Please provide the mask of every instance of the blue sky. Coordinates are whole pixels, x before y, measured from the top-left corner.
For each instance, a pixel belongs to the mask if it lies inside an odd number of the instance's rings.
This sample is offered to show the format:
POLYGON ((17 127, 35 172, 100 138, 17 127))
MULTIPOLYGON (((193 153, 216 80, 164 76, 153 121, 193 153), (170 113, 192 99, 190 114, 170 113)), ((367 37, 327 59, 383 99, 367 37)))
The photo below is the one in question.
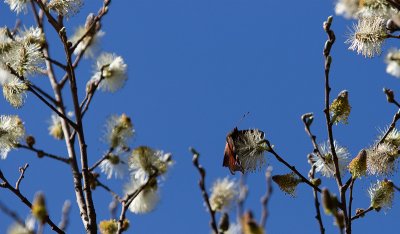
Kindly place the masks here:
MULTIPOLYGON (((100 140, 106 118, 112 114, 126 113, 132 118, 137 134, 131 146, 146 145, 173 153, 176 163, 161 186, 161 202, 154 212, 144 215, 128 215, 131 221, 130 233, 154 234, 165 233, 209 233, 209 219, 197 184, 198 174, 191 162, 190 145, 201 153, 200 163, 207 169, 207 184, 209 188, 216 178, 228 176, 239 180, 239 175, 231 176, 228 170, 221 167, 226 134, 233 128, 244 113, 252 113, 239 124, 239 129, 258 128, 264 131, 278 153, 305 175, 310 170, 305 156, 313 150, 299 116, 307 112, 314 112, 315 118, 312 128, 319 143, 327 139, 323 112, 324 82, 322 49, 326 39, 321 23, 330 15, 334 14, 332 1, 310 1, 178 0, 136 0, 132 1, 113 1, 102 25, 106 33, 102 41, 102 50, 122 55, 129 67, 129 79, 125 87, 115 94, 97 93, 84 122, 86 130, 90 165, 107 150, 107 146, 100 140)), ((389 124, 396 109, 388 103, 382 91, 383 86, 398 91, 400 82, 386 73, 383 56, 366 59, 349 50, 344 42, 353 22, 336 15, 332 27, 338 38, 332 50, 331 86, 333 98, 343 89, 348 89, 352 110, 348 124, 334 127, 335 138, 355 156, 359 150, 372 144, 380 129, 389 124)), ((18 177, 18 167, 27 162, 30 166, 20 189, 30 200, 39 189, 46 194, 50 216, 58 222, 64 200, 70 199, 73 204, 69 233, 82 233, 83 228, 75 201, 70 168, 47 159, 38 159, 28 151, 20 150, 11 152, 6 160, 0 162, 0 168, 12 182, 18 177)), ((299 187, 296 198, 287 197, 275 185, 269 208, 270 212, 267 227, 268 233, 318 233, 311 189, 304 185, 299 187)), ((51 112, 31 94, 27 102, 21 110, 12 109, 4 99, 0 98, 1 114, 19 114, 26 124, 27 132, 37 137, 37 147, 65 156, 64 142, 54 141, 46 132, 51 112)), ((371 213, 353 224, 354 233, 390 233, 400 213, 399 207, 396 201, 388 212, 371 213)), ((261 207, 259 200, 265 191, 264 170, 247 175, 250 194, 245 204, 259 219, 261 207)), ((364 178, 356 183, 354 208, 367 208, 369 204, 367 189, 377 178, 364 178)), ((87 13, 97 11, 102 1, 87 1, 81 12, 66 23, 68 36, 79 25, 84 23, 87 13)), ((94 193, 99 220, 109 218, 108 205, 112 198, 99 187, 94 193)), ((84 95, 84 86, 92 73, 92 61, 84 60, 78 69, 77 78, 80 85, 80 98, 84 95)), ((18 200, 6 190, 0 190, 0 200, 16 210, 24 218, 29 212, 18 200)), ((0 25, 14 26, 15 16, 4 3, 0 9, 0 25)), ((50 35, 51 52, 56 58, 63 59, 61 46, 53 31, 50 35)), ((268 164, 274 167, 273 174, 282 174, 290 172, 276 161, 272 155, 267 155, 268 164)), ((323 220, 329 234, 337 232, 331 217, 324 216, 323 220)), ((12 220, 0 212, 0 232, 4 232, 12 220)), ((36 77, 31 80, 49 91, 50 87, 46 77, 36 77)), ((121 192, 123 181, 111 179, 107 183, 116 191, 121 192)), ((19 15, 25 25, 29 26, 34 23, 29 15, 19 15)), ((337 192, 334 180, 325 180, 324 185, 337 192)), ((398 42, 393 40, 384 45, 385 50, 394 46, 398 42)), ((398 183, 396 174, 392 179, 398 183)))

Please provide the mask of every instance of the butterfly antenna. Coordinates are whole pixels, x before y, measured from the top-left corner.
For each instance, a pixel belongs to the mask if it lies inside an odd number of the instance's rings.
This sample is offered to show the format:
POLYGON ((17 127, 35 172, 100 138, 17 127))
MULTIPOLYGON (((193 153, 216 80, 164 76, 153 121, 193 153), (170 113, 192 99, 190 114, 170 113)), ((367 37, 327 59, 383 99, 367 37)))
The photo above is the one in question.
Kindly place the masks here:
POLYGON ((236 126, 237 126, 250 114, 249 110, 248 112, 244 113, 240 120, 237 122, 236 126))

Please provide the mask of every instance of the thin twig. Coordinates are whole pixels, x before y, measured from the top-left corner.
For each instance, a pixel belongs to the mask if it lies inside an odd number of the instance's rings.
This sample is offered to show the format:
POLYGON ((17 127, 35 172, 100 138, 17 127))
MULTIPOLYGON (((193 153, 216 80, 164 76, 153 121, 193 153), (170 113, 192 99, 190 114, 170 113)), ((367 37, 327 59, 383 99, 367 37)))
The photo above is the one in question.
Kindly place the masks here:
POLYGON ((392 121, 389 127, 386 131, 385 133, 379 141, 377 145, 381 144, 385 141, 386 137, 390 134, 390 132, 394 130, 396 126, 396 122, 400 119, 400 108, 393 117, 392 121))
POLYGON ((282 163, 297 175, 299 176, 299 177, 302 181, 310 186, 320 193, 322 192, 320 188, 319 188, 313 184, 305 177, 295 168, 296 167, 291 165, 283 159, 278 153, 273 150, 272 146, 267 140, 267 145, 269 148, 268 152, 272 153, 278 161, 282 163))
POLYGON ((267 209, 269 201, 273 191, 272 183, 272 179, 271 175, 272 171, 272 167, 268 167, 265 175, 266 177, 266 192, 264 196, 263 196, 261 200, 262 208, 262 215, 260 221, 260 226, 265 228, 267 219, 269 214, 267 209))
MULTIPOLYGON (((323 224, 322 219, 320 208, 320 205, 318 197, 318 193, 313 187, 314 205, 316 210, 316 214, 315 218, 317 219, 319 225, 320 231, 321 234, 323 234, 325 233, 325 229, 323 224)), ((315 172, 316 166, 314 165, 313 164, 309 173, 309 177, 312 181, 315 177, 315 172)))
POLYGON ((322 154, 316 141, 316 136, 312 134, 311 129, 310 130, 311 123, 307 121, 312 121, 313 115, 312 113, 308 113, 303 115, 302 115, 301 119, 305 126, 305 130, 308 136, 309 136, 313 146, 313 152, 316 153, 325 163, 325 158, 322 154))
POLYGON ((113 149, 114 148, 110 148, 107 152, 107 153, 102 156, 103 157, 99 159, 93 166, 89 168, 89 171, 92 171, 100 165, 104 160, 108 159, 110 154, 112 153, 113 149))
POLYGON ((329 108, 330 102, 330 93, 331 89, 329 83, 329 76, 332 59, 330 53, 332 46, 335 41, 335 33, 330 29, 333 18, 331 15, 324 23, 323 27, 328 37, 323 50, 323 54, 325 59, 325 64, 324 68, 325 72, 325 107, 324 111, 325 115, 328 137, 330 148, 332 155, 335 171, 334 175, 340 192, 341 208, 342 209, 345 222, 345 229, 347 234, 350 234, 348 227, 349 220, 348 220, 345 190, 341 188, 343 187, 340 171, 338 158, 335 147, 332 127, 333 123, 331 119, 329 108))
MULTIPOLYGON (((74 188, 76 199, 78 206, 81 219, 86 229, 89 230, 89 220, 87 212, 87 208, 86 203, 84 197, 82 186, 81 173, 78 166, 77 158, 75 148, 73 142, 69 140, 70 136, 70 128, 67 121, 65 119, 61 119, 62 127, 69 158, 71 161, 71 169, 73 177, 74 188)), ((46 60, 47 75, 48 75, 50 83, 52 87, 57 104, 56 105, 59 111, 65 115, 66 112, 62 94, 56 78, 55 73, 53 68, 53 64, 46 60)), ((44 31, 43 25, 43 21, 44 11, 42 10, 38 12, 34 3, 35 0, 31 0, 32 11, 35 19, 39 28, 44 31)), ((49 51, 47 39, 45 34, 44 43, 42 49, 44 56, 51 57, 49 51)))
POLYGON ((98 179, 96 179, 97 185, 98 186, 102 187, 104 189, 110 193, 111 193, 114 198, 115 199, 121 202, 122 202, 122 198, 115 192, 108 187, 108 186, 104 184, 98 179))
MULTIPOLYGON (((353 194, 353 189, 356 178, 352 178, 351 181, 349 189, 350 191, 349 198, 348 215, 350 217, 351 217, 352 210, 353 194)), ((350 234, 351 232, 351 230, 352 220, 350 219, 348 221, 348 227, 350 234)))
POLYGON ((399 187, 395 185, 394 184, 394 188, 399 192, 400 192, 400 187, 399 187))
POLYGON ((194 148, 190 148, 191 153, 192 151, 193 157, 193 163, 199 172, 200 176, 199 182, 199 186, 201 190, 204 201, 207 206, 210 215, 211 221, 210 220, 210 225, 213 230, 215 234, 219 234, 215 216, 215 212, 212 208, 209 200, 209 196, 206 190, 205 181, 206 172, 204 168, 199 164, 199 154, 194 148))
POLYGON ((50 95, 46 92, 37 86, 32 83, 28 84, 39 93, 41 94, 48 99, 55 105, 57 105, 57 101, 50 95))
POLYGON ((122 205, 120 216, 118 222, 118 229, 116 233, 119 234, 121 234, 123 231, 123 223, 125 219, 126 215, 126 213, 130 205, 137 196, 148 186, 152 183, 153 183, 157 176, 158 176, 158 172, 153 173, 155 174, 150 175, 146 183, 139 187, 138 189, 131 193, 127 194, 121 202, 121 207, 122 205))
POLYGON ((29 86, 28 91, 32 92, 35 96, 36 96, 45 104, 52 110, 57 113, 60 117, 67 121, 71 127, 75 129, 77 128, 77 124, 76 124, 66 116, 62 113, 39 94, 36 90, 29 86))
POLYGON ((104 79, 103 72, 108 66, 109 68, 109 63, 108 65, 102 66, 100 70, 100 78, 92 85, 90 90, 86 95, 83 101, 81 102, 80 107, 82 115, 82 117, 83 117, 88 109, 94 95, 97 89, 100 84, 104 79))
POLYGON ((38 157, 46 157, 54 159, 62 162, 68 164, 70 163, 70 159, 68 158, 59 156, 45 152, 42 150, 32 147, 26 146, 28 145, 17 144, 17 147, 20 148, 26 149, 28 150, 36 153, 38 157))
POLYGON ((52 59, 49 57, 45 57, 45 59, 57 66, 63 69, 64 70, 68 69, 67 68, 67 66, 56 60, 52 59))
MULTIPOLYGON (((98 12, 98 15, 93 18, 92 22, 88 27, 86 32, 76 41, 74 45, 73 45, 69 48, 71 52, 71 53, 75 51, 76 47, 91 33, 95 30, 99 30, 102 28, 96 28, 97 23, 101 21, 102 17, 106 14, 108 10, 107 9, 111 2, 111 0, 104 0, 103 5, 98 12)), ((86 46, 86 47, 82 49, 78 55, 76 57, 72 65, 73 69, 77 67, 81 59, 89 46, 86 46)), ((66 73, 59 83, 60 88, 62 89, 67 81, 69 76, 68 77, 68 73, 66 73)), ((92 39, 93 41, 93 37, 91 37, 89 42, 88 40, 88 45, 90 45, 91 41, 92 39)), ((98 32, 94 32, 94 34, 98 32)))
POLYGON ((26 163, 24 166, 19 168, 20 174, 20 175, 16 183, 15 188, 17 190, 19 190, 19 186, 22 181, 23 180, 26 169, 29 167, 29 164, 26 163))
POLYGON ((371 206, 369 208, 361 212, 360 212, 354 216, 352 217, 351 218, 352 221, 361 217, 362 217, 367 213, 375 209, 371 206))
MULTIPOLYGON (((27 206, 31 209, 32 209, 32 204, 20 191, 20 190, 12 186, 5 177, 2 171, 0 169, 0 178, 3 182, 0 185, 0 186, 9 190, 13 193, 27 206)), ((54 224, 54 222, 50 219, 48 215, 47 215, 44 220, 55 232, 62 234, 64 234, 64 231, 63 231, 58 227, 54 224)))

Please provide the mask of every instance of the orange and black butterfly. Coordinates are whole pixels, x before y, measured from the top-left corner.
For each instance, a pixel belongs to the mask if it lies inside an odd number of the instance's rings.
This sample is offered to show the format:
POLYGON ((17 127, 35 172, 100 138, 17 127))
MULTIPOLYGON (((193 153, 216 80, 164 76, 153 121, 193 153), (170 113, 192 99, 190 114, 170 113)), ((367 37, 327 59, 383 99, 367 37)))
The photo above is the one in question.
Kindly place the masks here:
POLYGON ((242 164, 240 158, 244 155, 240 155, 240 153, 237 148, 237 143, 242 141, 246 138, 246 134, 249 133, 253 134, 254 130, 260 133, 263 139, 264 137, 264 132, 257 130, 253 129, 245 130, 240 130, 236 127, 230 132, 229 132, 226 138, 226 143, 224 153, 223 163, 223 167, 228 167, 231 173, 233 174, 237 171, 244 173, 245 169, 242 164))

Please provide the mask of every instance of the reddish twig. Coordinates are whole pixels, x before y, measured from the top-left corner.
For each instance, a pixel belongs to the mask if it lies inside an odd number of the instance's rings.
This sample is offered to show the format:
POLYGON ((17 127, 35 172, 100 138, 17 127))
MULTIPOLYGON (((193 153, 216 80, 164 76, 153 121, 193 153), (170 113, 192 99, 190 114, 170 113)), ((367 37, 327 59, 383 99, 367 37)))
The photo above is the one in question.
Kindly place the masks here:
POLYGON ((212 208, 209 200, 209 196, 206 190, 205 183, 206 170, 199 164, 199 154, 195 149, 191 148, 190 149, 191 153, 192 151, 193 157, 193 163, 199 172, 200 175, 199 186, 201 190, 204 201, 207 206, 210 215, 211 221, 210 220, 210 225, 213 230, 215 234, 219 234, 215 216, 215 212, 212 208))
MULTIPOLYGON (((325 229, 323 224, 322 219, 320 208, 320 205, 318 197, 318 193, 313 187, 314 205, 316 210, 316 214, 315 218, 317 219, 319 225, 320 231, 321 234, 323 234, 325 233, 325 229)), ((315 170, 316 168, 313 164, 309 173, 309 177, 312 181, 315 177, 315 170)))
MULTIPOLYGON (((6 188, 7 189, 13 193, 27 206, 31 209, 32 209, 32 203, 23 195, 22 194, 19 189, 19 185, 23 177, 23 176, 28 164, 27 164, 22 168, 26 168, 22 170, 21 169, 21 174, 16 184, 16 187, 13 187, 8 181, 5 177, 2 171, 0 169, 0 179, 4 182, 0 183, 0 187, 6 188)), ((64 234, 64 231, 63 231, 58 227, 54 224, 54 222, 50 219, 48 215, 47 215, 44 220, 55 232, 62 234, 64 234)))

